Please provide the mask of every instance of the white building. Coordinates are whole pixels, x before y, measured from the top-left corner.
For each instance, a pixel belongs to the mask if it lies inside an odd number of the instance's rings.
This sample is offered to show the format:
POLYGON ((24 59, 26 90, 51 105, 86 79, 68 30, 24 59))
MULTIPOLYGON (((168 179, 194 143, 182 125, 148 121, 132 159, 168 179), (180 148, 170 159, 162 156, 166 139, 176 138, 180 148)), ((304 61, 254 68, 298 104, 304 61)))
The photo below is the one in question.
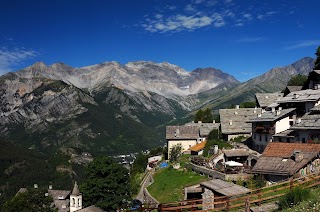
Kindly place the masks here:
POLYGON ((261 153, 269 142, 273 141, 273 136, 278 133, 282 132, 290 128, 290 123, 295 122, 295 108, 283 109, 279 108, 279 110, 274 110, 268 111, 262 110, 262 113, 258 113, 255 118, 251 118, 247 123, 252 123, 252 139, 253 143, 252 145, 253 149, 261 153))

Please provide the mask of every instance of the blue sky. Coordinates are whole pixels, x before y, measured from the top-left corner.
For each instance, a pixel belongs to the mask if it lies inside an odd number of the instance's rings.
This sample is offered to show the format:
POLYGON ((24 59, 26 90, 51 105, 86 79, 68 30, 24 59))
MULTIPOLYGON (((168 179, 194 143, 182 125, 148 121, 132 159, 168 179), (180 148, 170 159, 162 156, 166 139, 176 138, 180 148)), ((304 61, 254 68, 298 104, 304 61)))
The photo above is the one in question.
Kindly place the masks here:
POLYGON ((0 5, 0 75, 10 71, 15 71, 41 60, 47 64, 62 62, 74 67, 81 67, 108 61, 117 61, 124 64, 130 61, 144 60, 158 62, 165 61, 180 66, 188 71, 201 67, 211 67, 218 68, 234 76, 239 80, 243 81, 259 75, 274 67, 284 66, 292 63, 306 56, 314 57, 315 50, 320 44, 320 31, 318 14, 320 6, 320 1, 315 0, 204 0, 52 0, 2 0, 0 5))

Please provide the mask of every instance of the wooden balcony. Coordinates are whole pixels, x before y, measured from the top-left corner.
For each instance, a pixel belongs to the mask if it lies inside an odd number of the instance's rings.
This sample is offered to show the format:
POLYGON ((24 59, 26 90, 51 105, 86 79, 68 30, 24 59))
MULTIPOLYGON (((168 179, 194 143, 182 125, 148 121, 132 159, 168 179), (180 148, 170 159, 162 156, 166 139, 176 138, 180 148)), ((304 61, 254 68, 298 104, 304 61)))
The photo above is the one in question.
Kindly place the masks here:
POLYGON ((267 134, 271 134, 271 135, 275 134, 275 127, 270 127, 256 126, 258 127, 254 128, 253 133, 267 134))

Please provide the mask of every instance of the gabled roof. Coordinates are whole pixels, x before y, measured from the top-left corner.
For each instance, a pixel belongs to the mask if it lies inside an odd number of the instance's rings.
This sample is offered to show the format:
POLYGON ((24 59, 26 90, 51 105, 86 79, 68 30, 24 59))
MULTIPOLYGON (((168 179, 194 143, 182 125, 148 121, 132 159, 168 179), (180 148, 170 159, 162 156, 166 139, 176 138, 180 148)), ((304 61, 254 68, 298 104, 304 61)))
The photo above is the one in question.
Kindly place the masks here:
POLYGON ((251 154, 255 153, 256 152, 249 149, 229 149, 227 150, 222 150, 222 151, 225 155, 227 157, 233 157, 248 156, 251 154))
POLYGON ((301 117, 301 122, 296 122, 292 127, 291 125, 290 129, 295 130, 315 130, 320 129, 320 114, 318 113, 313 113, 316 111, 312 111, 305 114, 305 115, 301 117))
POLYGON ((195 152, 199 152, 200 150, 204 149, 207 142, 205 141, 204 141, 200 143, 195 145, 188 149, 195 152))
POLYGON ((286 87, 291 94, 291 92, 300 91, 301 90, 303 86, 288 86, 286 87))
POLYGON ((262 116, 260 117, 258 117, 258 114, 255 118, 251 118, 248 122, 252 123, 253 122, 273 122, 288 116, 290 112, 292 112, 297 109, 293 108, 290 108, 288 109, 284 109, 272 112, 273 111, 266 111, 260 115, 262 116))
POLYGON ((198 139, 199 137, 199 127, 197 126, 167 126, 166 129, 166 139, 198 139))
POLYGON ((276 101, 278 103, 298 102, 314 102, 319 100, 320 98, 320 89, 308 89, 304 90, 297 91, 290 93, 286 96, 276 101))
POLYGON ((55 200, 67 199, 69 195, 71 192, 68 190, 49 190, 48 192, 50 196, 53 196, 51 197, 55 200))
POLYGON ((280 98, 283 97, 283 93, 280 93, 276 92, 278 93, 256 93, 256 98, 258 103, 261 108, 263 108, 267 107, 273 103, 280 98))
POLYGON ((247 133, 247 134, 251 133, 252 129, 252 127, 251 123, 247 123, 250 119, 254 118, 258 115, 257 114, 261 113, 261 108, 241 108, 237 109, 221 109, 219 110, 221 126, 221 132, 224 134, 236 134, 247 133))
POLYGON ((225 196, 234 196, 242 194, 249 193, 251 190, 247 188, 231 183, 224 181, 220 179, 214 179, 212 180, 200 183, 200 185, 205 187, 211 190, 219 193, 225 196))
POLYGON ((200 136, 203 137, 207 137, 209 135, 210 131, 212 131, 214 129, 219 129, 220 125, 220 123, 188 123, 184 125, 187 126, 198 126, 200 131, 200 136))
POLYGON ((320 151, 320 144, 291 143, 274 142, 270 142, 267 146, 255 165, 252 170, 252 173, 257 174, 266 174, 279 175, 290 176, 292 175, 305 166, 311 161, 315 159, 320 151), (299 151, 303 158, 301 161, 295 161, 292 156, 295 151, 299 151))

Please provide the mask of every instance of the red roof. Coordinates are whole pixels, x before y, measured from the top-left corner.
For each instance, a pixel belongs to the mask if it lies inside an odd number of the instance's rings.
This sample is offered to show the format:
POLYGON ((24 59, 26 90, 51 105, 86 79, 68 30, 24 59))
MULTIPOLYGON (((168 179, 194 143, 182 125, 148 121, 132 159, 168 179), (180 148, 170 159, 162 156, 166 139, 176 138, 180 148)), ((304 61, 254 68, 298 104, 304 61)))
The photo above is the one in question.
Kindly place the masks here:
POLYGON ((285 158, 288 157, 288 158, 292 156, 293 151, 298 150, 302 151, 304 153, 320 152, 320 144, 297 143, 293 143, 275 142, 270 142, 266 147, 263 153, 262 152, 262 156, 271 157, 281 157, 285 158))
POLYGON ((203 149, 204 149, 205 145, 206 145, 206 141, 204 141, 200 143, 195 145, 188 149, 192 151, 198 152, 203 149))

